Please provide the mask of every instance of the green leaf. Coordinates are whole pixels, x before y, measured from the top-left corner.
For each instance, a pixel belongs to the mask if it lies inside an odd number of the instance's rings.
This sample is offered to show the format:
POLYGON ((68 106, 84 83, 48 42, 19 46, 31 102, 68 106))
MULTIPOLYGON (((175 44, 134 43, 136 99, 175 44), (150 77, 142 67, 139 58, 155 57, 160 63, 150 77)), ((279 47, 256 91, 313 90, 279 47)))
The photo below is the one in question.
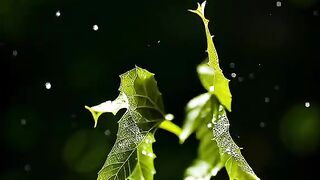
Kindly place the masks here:
POLYGON ((181 135, 184 140, 185 138, 184 132, 189 135, 195 131, 200 143, 198 150, 198 155, 191 166, 185 171, 185 180, 192 179, 209 179, 217 174, 217 173, 221 168, 225 167, 229 175, 230 179, 259 179, 254 173, 253 171, 241 154, 240 149, 233 141, 229 133, 229 122, 227 118, 226 113, 222 105, 219 105, 218 99, 213 95, 207 93, 196 97, 189 102, 187 106, 187 114, 183 126, 181 135), (209 94, 209 98, 205 96, 209 94))
POLYGON ((152 144, 154 141, 154 132, 161 122, 165 119, 161 93, 159 91, 153 74, 142 68, 137 67, 121 75, 120 74, 121 84, 119 89, 120 91, 120 95, 114 102, 107 101, 107 103, 89 108, 96 122, 101 113, 108 112, 116 113, 120 108, 126 108, 127 110, 118 122, 119 126, 117 134, 117 139, 102 168, 98 174, 98 180, 121 180, 125 179, 148 180, 152 180, 155 173, 153 161, 155 157, 152 151, 152 144))
MULTIPOLYGON (((217 102, 209 93, 205 93, 198 96, 190 101, 187 106, 187 115, 183 127, 183 132, 188 132, 187 135, 195 131, 196 131, 196 136, 200 143, 198 149, 198 157, 194 161, 190 167, 186 169, 185 176, 184 180, 193 179, 210 180, 211 177, 216 175, 219 170, 225 165, 220 159, 219 149, 215 141, 213 141, 213 134, 210 128, 213 125, 211 121, 212 120, 213 110, 212 106, 217 102)), ((182 132, 182 138, 186 138, 182 132)))
POLYGON ((221 69, 219 65, 219 60, 218 55, 213 42, 211 33, 210 33, 208 25, 209 21, 209 20, 205 18, 204 13, 204 12, 206 1, 205 1, 200 5, 198 2, 198 8, 195 10, 188 10, 200 16, 203 22, 205 29, 206 36, 207 42, 207 47, 208 57, 209 61, 207 65, 204 64, 199 66, 198 69, 199 76, 203 85, 206 89, 206 90, 215 95, 216 95, 220 102, 227 110, 231 112, 231 104, 232 96, 229 87, 229 81, 223 74, 221 69))
POLYGON ((230 124, 225 112, 224 108, 220 105, 217 111, 214 112, 213 119, 212 121, 214 125, 212 130, 214 135, 214 139, 216 142, 219 149, 221 159, 224 163, 228 174, 230 179, 240 179, 240 180, 244 179, 248 180, 259 179, 241 154, 240 149, 235 143, 232 138, 229 132, 229 128, 230 124))
POLYGON ((211 110, 209 102, 210 97, 211 97, 209 93, 205 93, 198 96, 194 98, 187 104, 186 111, 186 117, 182 128, 182 132, 180 136, 179 135, 180 143, 182 143, 201 125, 202 121, 203 118, 209 115, 210 115, 211 110))

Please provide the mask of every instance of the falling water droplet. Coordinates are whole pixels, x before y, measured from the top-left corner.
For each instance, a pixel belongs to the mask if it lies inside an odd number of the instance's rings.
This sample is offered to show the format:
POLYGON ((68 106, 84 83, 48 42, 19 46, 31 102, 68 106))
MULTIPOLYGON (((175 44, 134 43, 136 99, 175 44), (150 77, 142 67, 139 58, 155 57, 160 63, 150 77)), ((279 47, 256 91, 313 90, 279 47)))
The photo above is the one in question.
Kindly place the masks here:
POLYGON ((98 31, 99 28, 98 25, 93 25, 93 29, 94 31, 98 31))
POLYGON ((21 119, 20 122, 21 125, 26 125, 27 122, 26 119, 21 119))
POLYGON ((46 82, 45 84, 45 88, 49 90, 50 88, 51 90, 51 83, 50 82, 46 82))
POLYGON ((281 1, 277 1, 276 4, 277 7, 281 7, 282 6, 282 2, 281 1))
POLYGON ((234 69, 235 67, 235 63, 231 62, 229 65, 230 68, 234 69))
POLYGON ((24 169, 26 172, 30 172, 31 170, 31 165, 30 164, 26 164, 24 167, 24 169))
POLYGON ((231 77, 234 78, 236 77, 236 73, 231 73, 231 77))
POLYGON ((266 123, 264 122, 260 122, 259 125, 262 129, 263 128, 266 126, 266 123))
POLYGON ((17 50, 13 50, 12 54, 15 58, 18 54, 18 51, 17 50))
POLYGON ((55 15, 57 16, 55 17, 60 17, 61 15, 61 13, 59 9, 58 12, 57 10, 55 15))
POLYGON ((310 102, 305 102, 305 107, 308 107, 306 108, 310 107, 310 102))
POLYGON ((265 97, 264 100, 265 103, 269 103, 270 102, 270 98, 269 97, 265 97))
POLYGON ((249 79, 254 79, 255 78, 255 74, 253 73, 249 73, 249 79))
POLYGON ((104 134, 107 136, 109 136, 111 133, 112 132, 108 129, 104 131, 104 134))
POLYGON ((244 78, 242 77, 238 77, 238 82, 243 82, 244 80, 244 78))

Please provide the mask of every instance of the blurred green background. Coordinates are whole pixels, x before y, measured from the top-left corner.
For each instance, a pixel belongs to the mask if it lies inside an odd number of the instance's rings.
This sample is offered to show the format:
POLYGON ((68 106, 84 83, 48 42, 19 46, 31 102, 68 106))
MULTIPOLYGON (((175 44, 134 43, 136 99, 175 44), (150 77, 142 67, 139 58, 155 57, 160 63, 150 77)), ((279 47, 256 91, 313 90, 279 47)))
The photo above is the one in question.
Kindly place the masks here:
MULTIPOLYGON (((114 99, 118 93, 119 80, 118 75, 138 65, 156 74, 159 87, 163 95, 166 111, 174 114, 176 123, 181 125, 184 115, 184 107, 188 100, 204 91, 197 77, 195 68, 206 56, 206 45, 203 27, 200 18, 186 11, 196 8, 196 0, 108 1, 96 0, 87 1, 77 0, 0 0, 0 41, 1 103, 0 180, 32 180, 37 179, 88 180, 95 179, 97 171, 101 168, 115 140, 117 121, 121 116, 103 115, 96 129, 94 129, 91 114, 84 109, 84 105, 95 105, 109 99, 114 99), (93 30, 94 25, 98 25, 98 30, 93 30)), ((279 2, 270 0, 208 0, 206 12, 220 58, 221 65, 227 78, 231 79, 230 85, 233 96, 233 112, 229 114, 231 125, 231 134, 240 147, 244 147, 243 154, 249 163, 261 179, 315 179, 318 173, 317 162, 319 158, 320 138, 320 85, 319 47, 320 37, 320 0, 288 0, 279 2), (232 78, 230 73, 236 73, 236 77, 232 78)), ((184 145, 179 145, 177 137, 160 129, 156 135, 155 152, 156 180, 182 180, 184 169, 195 159, 198 143, 193 135, 184 145)), ((216 179, 227 179, 226 171, 221 171, 216 179)))

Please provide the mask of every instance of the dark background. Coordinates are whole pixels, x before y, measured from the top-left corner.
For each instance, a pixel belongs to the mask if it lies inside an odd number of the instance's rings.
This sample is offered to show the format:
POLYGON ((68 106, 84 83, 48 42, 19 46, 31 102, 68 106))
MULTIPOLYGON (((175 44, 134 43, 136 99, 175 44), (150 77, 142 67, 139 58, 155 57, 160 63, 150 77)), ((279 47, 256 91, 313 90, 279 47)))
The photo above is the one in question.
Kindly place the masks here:
MULTIPOLYGON (((197 77, 196 67, 206 56, 206 44, 203 26, 199 17, 186 11, 196 8, 196 1, 190 0, 107 1, 97 0, 87 1, 77 0, 0 0, 0 40, 1 104, 0 179, 6 180, 57 179, 69 180, 78 179, 83 180, 95 178, 114 142, 117 128, 117 120, 121 117, 121 113, 114 117, 110 114, 103 115, 96 129, 94 129, 91 114, 84 109, 84 105, 95 105, 117 96, 119 83, 118 75, 138 65, 156 74, 159 87, 163 95, 166 111, 174 114, 176 123, 181 125, 184 114, 184 106, 193 97, 204 92, 197 77), (45 82, 51 82, 51 89, 45 89, 45 82), (97 32, 92 29, 95 23, 99 28, 97 32), (59 9, 61 16, 55 16, 59 9)), ((226 76, 231 79, 230 86, 233 97, 233 112, 229 113, 232 135, 239 146, 244 147, 243 154, 249 163, 261 179, 315 179, 318 174, 320 131, 319 87, 320 74, 319 59, 320 41, 319 14, 319 0, 294 0, 282 1, 282 7, 276 7, 276 1, 268 0, 208 0, 206 14, 210 21, 209 27, 215 36, 214 41, 220 57, 220 64, 226 76), (237 74, 236 78, 230 77, 233 72, 237 74), (310 107, 305 107, 306 102, 310 102, 310 107)), ((160 129, 156 135, 157 141, 154 145, 155 154, 156 180, 175 180, 182 179, 184 170, 196 156, 197 142, 194 135, 181 146, 175 136, 160 129)), ((227 179, 226 171, 221 171, 216 179, 227 179)))

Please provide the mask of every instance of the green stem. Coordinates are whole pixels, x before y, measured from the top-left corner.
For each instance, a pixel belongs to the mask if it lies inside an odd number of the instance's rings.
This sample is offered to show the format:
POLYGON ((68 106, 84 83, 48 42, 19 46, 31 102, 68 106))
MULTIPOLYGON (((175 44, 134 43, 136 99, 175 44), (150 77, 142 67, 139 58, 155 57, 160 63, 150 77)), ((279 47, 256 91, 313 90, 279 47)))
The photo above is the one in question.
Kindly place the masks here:
POLYGON ((164 120, 160 125, 159 127, 162 129, 163 129, 174 134, 179 138, 180 135, 182 131, 181 128, 172 122, 168 120, 164 120))

